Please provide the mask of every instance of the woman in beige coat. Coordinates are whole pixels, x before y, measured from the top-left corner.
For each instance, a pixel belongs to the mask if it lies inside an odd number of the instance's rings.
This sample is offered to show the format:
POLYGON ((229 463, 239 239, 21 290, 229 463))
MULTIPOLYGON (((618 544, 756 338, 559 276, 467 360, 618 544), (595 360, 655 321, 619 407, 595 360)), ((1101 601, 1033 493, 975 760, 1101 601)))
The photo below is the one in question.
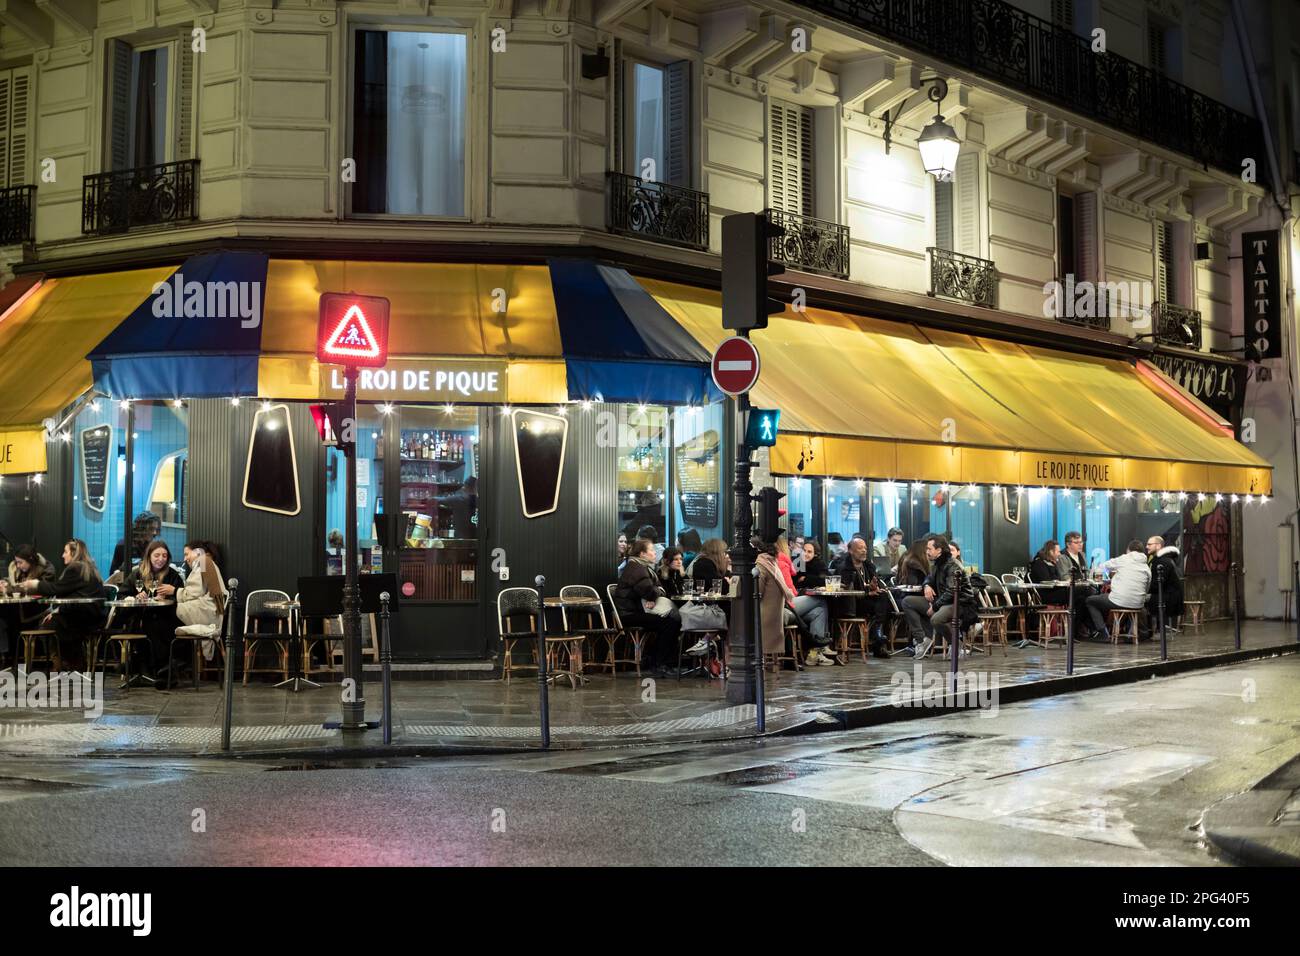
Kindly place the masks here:
POLYGON ((784 648, 784 613, 787 603, 793 601, 796 595, 786 584, 776 560, 774 545, 760 545, 762 549, 757 557, 758 585, 760 600, 761 625, 764 654, 780 654, 784 648))
MULTIPOLYGON (((203 542, 194 541, 184 545, 184 555, 186 564, 190 569, 183 589, 176 592, 176 613, 183 626, 203 626, 219 629, 229 595, 213 558, 206 552, 203 542)), ((205 640, 202 647, 205 659, 212 660, 215 653, 215 642, 205 640)))

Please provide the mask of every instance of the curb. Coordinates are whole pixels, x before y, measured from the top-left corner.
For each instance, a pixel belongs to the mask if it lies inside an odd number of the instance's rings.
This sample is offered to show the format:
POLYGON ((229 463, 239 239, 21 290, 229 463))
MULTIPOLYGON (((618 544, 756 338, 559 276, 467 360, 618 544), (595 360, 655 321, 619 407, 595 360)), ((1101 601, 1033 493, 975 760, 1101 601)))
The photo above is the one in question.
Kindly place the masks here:
POLYGON ((1229 797, 1207 809, 1202 818, 1202 828, 1208 840, 1226 855, 1247 865, 1300 867, 1300 821, 1280 824, 1276 822, 1288 805, 1295 801, 1300 793, 1300 755, 1281 765, 1249 790, 1229 797))

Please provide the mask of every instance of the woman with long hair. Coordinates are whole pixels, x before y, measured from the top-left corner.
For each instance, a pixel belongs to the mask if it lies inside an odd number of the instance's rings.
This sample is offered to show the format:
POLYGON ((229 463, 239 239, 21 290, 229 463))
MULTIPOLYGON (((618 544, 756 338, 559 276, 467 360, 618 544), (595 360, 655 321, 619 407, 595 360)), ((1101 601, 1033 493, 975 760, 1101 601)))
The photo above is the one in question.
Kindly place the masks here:
POLYGON ((664 590, 667 596, 671 598, 682 594, 682 583, 684 579, 684 561, 682 551, 674 547, 669 547, 664 550, 663 556, 658 563, 657 570, 660 585, 664 590))
MULTIPOLYGON (((209 542, 198 540, 192 540, 184 546, 185 565, 189 570, 182 590, 176 592, 177 605, 176 614, 184 626, 202 625, 216 628, 220 627, 229 593, 223 581, 209 542)), ((211 661, 215 653, 215 641, 205 639, 201 644, 205 658, 211 661)))
POLYGON ((900 586, 923 586, 931 570, 930 562, 926 556, 926 544, 925 539, 918 539, 904 552, 897 565, 896 572, 896 583, 900 586))
MULTIPOLYGON (((27 579, 18 586, 28 593, 38 593, 46 597, 102 599, 104 595, 102 579, 84 541, 72 538, 64 546, 63 553, 64 569, 56 580, 27 579)), ((93 631, 103 626, 104 608, 102 602, 59 606, 42 619, 43 624, 52 625, 56 631, 60 663, 70 663, 84 670, 82 641, 93 631)))
MULTIPOLYGON (((143 594, 166 600, 174 600, 185 587, 185 581, 173 566, 169 546, 159 538, 148 545, 141 563, 124 582, 124 593, 133 596, 143 594)), ((166 658, 169 645, 180 622, 175 605, 134 612, 138 625, 149 638, 150 663, 156 676, 157 664, 166 658)), ((158 682, 155 687, 161 690, 164 686, 158 682)))
POLYGON ((695 581, 704 583, 705 588, 710 587, 714 580, 722 580, 722 594, 729 593, 730 558, 726 544, 721 538, 713 538, 704 542, 699 553, 691 565, 690 574, 695 581))

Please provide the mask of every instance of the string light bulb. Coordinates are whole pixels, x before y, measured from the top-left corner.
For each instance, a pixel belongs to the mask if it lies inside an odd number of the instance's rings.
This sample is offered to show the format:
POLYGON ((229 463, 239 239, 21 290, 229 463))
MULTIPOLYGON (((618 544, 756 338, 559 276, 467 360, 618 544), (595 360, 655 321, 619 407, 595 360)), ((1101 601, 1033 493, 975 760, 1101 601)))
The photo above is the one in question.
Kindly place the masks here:
POLYGON ((1133 490, 1130 489, 1126 489, 1123 494, 1124 499, 1128 500, 1133 498, 1134 494, 1133 490))
POLYGON ((382 414, 387 415, 391 415, 394 410, 394 406, 390 403, 384 403, 380 405, 380 410, 382 414))
POLYGON ((589 412, 593 406, 593 403, 589 400, 584 400, 581 404, 582 410, 585 412, 589 412))
POLYGON ((232 397, 230 400, 230 404, 234 407, 238 407, 240 404, 240 399, 237 397, 232 397))

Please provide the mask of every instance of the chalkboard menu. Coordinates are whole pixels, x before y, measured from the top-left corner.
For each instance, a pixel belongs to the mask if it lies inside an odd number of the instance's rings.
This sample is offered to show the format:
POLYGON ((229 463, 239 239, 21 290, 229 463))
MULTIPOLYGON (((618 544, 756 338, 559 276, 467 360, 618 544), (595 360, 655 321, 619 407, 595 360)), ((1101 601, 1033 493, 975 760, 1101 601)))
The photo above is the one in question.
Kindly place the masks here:
POLYGON ((676 450, 677 484, 683 519, 686 523, 706 528, 718 526, 720 481, 719 472, 720 433, 711 429, 691 439, 678 443, 676 450))
POLYGON ((87 508, 103 513, 105 509, 110 456, 112 445, 112 426, 105 424, 82 430, 80 436, 82 465, 83 473, 83 500, 87 508))

